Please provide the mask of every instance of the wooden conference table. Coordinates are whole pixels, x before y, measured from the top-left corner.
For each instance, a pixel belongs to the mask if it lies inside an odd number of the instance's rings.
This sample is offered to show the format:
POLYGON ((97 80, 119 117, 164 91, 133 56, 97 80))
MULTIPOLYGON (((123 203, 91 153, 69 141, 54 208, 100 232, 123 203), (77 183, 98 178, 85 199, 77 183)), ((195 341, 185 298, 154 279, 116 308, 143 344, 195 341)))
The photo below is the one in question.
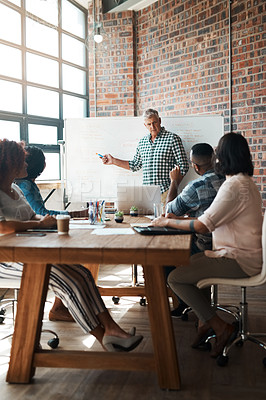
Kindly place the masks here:
MULTIPOLYGON (((127 370, 156 370, 160 387, 164 389, 180 389, 179 369, 166 285, 162 265, 187 264, 189 259, 191 235, 157 236, 144 236, 139 234, 102 236, 91 234, 91 230, 76 230, 72 229, 68 236, 60 236, 55 233, 48 233, 42 237, 18 237, 14 234, 0 237, 0 261, 5 262, 12 261, 25 263, 22 278, 9 367, 6 380, 10 383, 30 383, 37 367, 127 370), (47 293, 50 267, 51 263, 81 263, 89 267, 96 278, 99 264, 139 264, 143 266, 145 281, 145 292, 148 302, 148 309, 154 354, 142 353, 136 351, 129 353, 116 353, 85 351, 49 350, 38 350, 41 329, 44 305, 47 293)), ((125 228, 129 226, 130 217, 126 217, 124 224, 115 224, 112 220, 107 227, 125 228)), ((137 288, 132 288, 134 294, 127 288, 126 294, 124 289, 122 294, 137 295, 137 288)))

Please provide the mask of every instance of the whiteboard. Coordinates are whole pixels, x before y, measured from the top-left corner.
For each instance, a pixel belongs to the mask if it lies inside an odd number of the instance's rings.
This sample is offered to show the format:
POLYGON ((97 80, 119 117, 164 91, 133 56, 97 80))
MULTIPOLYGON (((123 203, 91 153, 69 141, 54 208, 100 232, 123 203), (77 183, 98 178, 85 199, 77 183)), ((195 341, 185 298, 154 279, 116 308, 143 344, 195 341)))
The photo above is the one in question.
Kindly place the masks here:
MULTIPOLYGON (((117 193, 117 184, 126 185, 142 185, 142 171, 133 172, 110 165, 103 165, 101 160, 95 153, 105 154, 109 153, 118 158, 128 160, 133 159, 138 142, 144 135, 149 134, 143 123, 143 117, 117 117, 113 118, 97 117, 98 118, 65 119, 65 169, 66 189, 69 200, 73 203, 85 203, 91 199, 115 200, 117 193)), ((162 124, 167 130, 178 134, 181 138, 185 149, 188 155, 193 144, 203 142, 216 146, 224 130, 224 121, 222 115, 206 115, 202 116, 162 117, 162 124)), ((198 177, 191 168, 183 180, 180 189, 185 186, 187 182, 198 177)))

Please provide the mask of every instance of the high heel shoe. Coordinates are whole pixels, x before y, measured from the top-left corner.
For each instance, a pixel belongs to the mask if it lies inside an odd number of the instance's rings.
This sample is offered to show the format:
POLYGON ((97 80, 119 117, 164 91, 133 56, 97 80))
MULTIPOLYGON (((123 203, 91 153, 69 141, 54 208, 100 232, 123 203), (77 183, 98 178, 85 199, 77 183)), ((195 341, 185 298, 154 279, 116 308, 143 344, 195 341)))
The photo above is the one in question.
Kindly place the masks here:
POLYGON ((143 337, 142 335, 135 336, 131 336, 127 338, 122 338, 114 336, 109 336, 107 335, 103 337, 102 343, 103 345, 108 351, 113 352, 118 352, 122 351, 127 352, 131 351, 137 347, 140 343, 142 341, 143 337))
POLYGON ((132 336, 135 336, 136 332, 136 327, 132 327, 129 331, 128 333, 132 336))
POLYGON ((212 358, 216 358, 223 353, 223 349, 224 349, 226 345, 228 345, 234 341, 238 333, 238 325, 236 324, 227 324, 227 325, 224 331, 220 336, 216 336, 216 342, 213 347, 210 355, 212 358))
POLYGON ((215 334, 214 330, 207 325, 204 325, 197 329, 197 334, 192 344, 191 345, 192 348, 197 349, 203 349, 203 350, 207 349, 205 345, 205 342, 208 337, 211 336, 215 335, 215 334))

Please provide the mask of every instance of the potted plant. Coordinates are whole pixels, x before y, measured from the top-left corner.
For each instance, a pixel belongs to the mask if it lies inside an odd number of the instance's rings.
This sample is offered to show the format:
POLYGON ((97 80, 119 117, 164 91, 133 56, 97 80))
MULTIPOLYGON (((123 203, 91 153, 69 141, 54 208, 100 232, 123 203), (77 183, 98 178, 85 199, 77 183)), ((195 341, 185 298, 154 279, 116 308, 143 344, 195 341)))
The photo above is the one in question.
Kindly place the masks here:
POLYGON ((133 205, 130 209, 130 215, 134 217, 138 216, 138 207, 134 206, 133 205))
POLYGON ((118 223, 122 223, 123 219, 123 215, 124 215, 123 211, 118 211, 116 212, 115 213, 115 221, 118 223))

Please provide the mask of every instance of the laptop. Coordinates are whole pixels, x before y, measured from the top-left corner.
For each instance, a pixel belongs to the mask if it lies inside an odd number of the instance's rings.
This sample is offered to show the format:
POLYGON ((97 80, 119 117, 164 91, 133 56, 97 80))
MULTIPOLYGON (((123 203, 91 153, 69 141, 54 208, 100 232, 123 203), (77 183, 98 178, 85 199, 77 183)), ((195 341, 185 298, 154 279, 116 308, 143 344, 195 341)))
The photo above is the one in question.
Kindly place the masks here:
POLYGON ((125 214, 129 214, 131 206, 137 206, 139 215, 154 215, 154 203, 161 203, 161 199, 160 186, 156 185, 129 186, 117 185, 117 199, 116 206, 117 210, 123 211, 125 214))
POLYGON ((173 228, 165 227, 147 226, 149 227, 138 227, 136 226, 132 228, 137 232, 143 235, 178 235, 191 234, 191 232, 189 231, 182 230, 173 228))

